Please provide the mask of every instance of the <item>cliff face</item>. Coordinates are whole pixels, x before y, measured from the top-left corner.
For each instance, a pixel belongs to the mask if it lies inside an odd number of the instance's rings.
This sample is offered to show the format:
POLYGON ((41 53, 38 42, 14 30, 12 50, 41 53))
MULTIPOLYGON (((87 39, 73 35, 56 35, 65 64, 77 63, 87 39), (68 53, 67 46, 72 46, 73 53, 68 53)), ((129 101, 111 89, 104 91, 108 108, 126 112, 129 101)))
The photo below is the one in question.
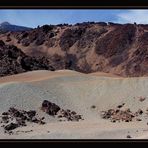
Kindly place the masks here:
MULTIPOLYGON (((36 28, 32 30, 20 32, 10 32, 0 35, 0 38, 6 45, 0 47, 3 51, 7 50, 6 46, 11 45, 17 46, 13 50, 16 48, 20 48, 19 52, 23 56, 29 57, 29 59, 34 60, 42 59, 36 69, 40 69, 42 68, 55 70, 64 69, 69 69, 74 70, 85 73, 98 72, 98 71, 111 73, 123 76, 143 76, 148 75, 148 25, 124 24, 125 25, 110 23, 107 24, 103 22, 95 23, 84 23, 72 25, 63 24, 54 26, 52 25, 45 25, 41 27, 36 28), (42 64, 47 66, 40 66, 41 62, 42 64)), ((27 69, 23 68, 27 71, 35 69, 31 68, 27 69)), ((32 61, 33 65, 36 62, 32 61)), ((4 73, 1 70, 0 73, 4 73)), ((17 70, 16 73, 20 73, 17 70)), ((5 57, 7 54, 5 52, 5 57)), ((29 64, 31 62, 26 62, 29 64)))

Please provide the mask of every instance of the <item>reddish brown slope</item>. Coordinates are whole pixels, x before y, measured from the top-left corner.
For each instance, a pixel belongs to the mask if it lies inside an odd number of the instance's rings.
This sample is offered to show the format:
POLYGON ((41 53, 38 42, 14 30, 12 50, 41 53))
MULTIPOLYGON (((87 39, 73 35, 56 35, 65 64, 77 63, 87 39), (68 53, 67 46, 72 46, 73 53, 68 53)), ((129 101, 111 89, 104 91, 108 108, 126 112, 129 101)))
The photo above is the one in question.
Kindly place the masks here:
POLYGON ((73 25, 58 25, 54 26, 50 25, 45 25, 32 30, 31 31, 10 33, 0 35, 0 39, 1 39, 7 44, 12 44, 20 48, 23 52, 29 56, 35 57, 44 56, 48 60, 50 64, 55 70, 62 69, 70 69, 85 73, 98 72, 96 71, 104 72, 121 75, 122 76, 141 76, 148 75, 148 25, 124 24, 125 25, 111 23, 107 24, 102 22, 103 23, 84 23, 73 25))

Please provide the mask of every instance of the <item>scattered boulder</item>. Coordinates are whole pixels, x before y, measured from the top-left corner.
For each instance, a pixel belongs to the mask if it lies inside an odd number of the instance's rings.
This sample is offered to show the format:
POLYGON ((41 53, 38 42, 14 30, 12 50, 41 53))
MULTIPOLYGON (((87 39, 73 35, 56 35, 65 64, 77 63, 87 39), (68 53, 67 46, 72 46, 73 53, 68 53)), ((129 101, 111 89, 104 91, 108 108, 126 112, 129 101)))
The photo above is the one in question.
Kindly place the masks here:
POLYGON ((109 119, 112 121, 110 122, 123 121, 128 122, 133 121, 131 120, 135 117, 134 113, 131 112, 130 109, 123 110, 115 109, 110 109, 106 111, 102 111, 101 113, 101 117, 104 119, 109 119))
POLYGON ((44 100, 42 104, 42 110, 46 112, 48 114, 53 116, 57 114, 57 113, 60 109, 60 107, 59 106, 55 104, 50 102, 51 101, 44 100))
MULTIPOLYGON (((4 127, 5 131, 9 131, 22 126, 27 126, 27 122, 31 122, 41 124, 45 124, 45 122, 43 122, 44 118, 43 117, 41 118, 37 118, 36 115, 36 111, 32 110, 28 111, 23 110, 19 110, 13 107, 10 107, 8 111, 7 112, 3 112, 2 115, 2 121, 3 125, 2 126, 4 127)), ((9 134, 11 133, 9 132, 8 132, 9 134)))
POLYGON ((137 117, 136 121, 142 121, 142 119, 138 118, 137 117))
MULTIPOLYGON (((135 119, 135 121, 142 121, 142 119, 137 117, 141 116, 140 117, 144 114, 144 111, 142 109, 138 109, 138 111, 134 112, 131 111, 130 108, 124 109, 125 110, 121 109, 125 104, 126 103, 122 103, 124 104, 118 105, 116 109, 109 109, 106 111, 101 111, 100 116, 104 119, 110 119, 111 122, 117 122, 115 121, 121 122, 119 121, 129 122, 133 121, 134 117, 135 119)), ((145 112, 145 114, 148 114, 148 112, 145 112)), ((145 110, 148 111, 148 109, 145 110)))
POLYGON ((8 112, 3 112, 2 115, 8 115, 8 112))
POLYGON ((28 117, 32 119, 36 114, 36 111, 32 110, 31 110, 27 112, 28 117))
POLYGON ((11 123, 7 125, 3 128, 7 131, 9 131, 14 129, 18 127, 19 127, 19 125, 15 123, 11 123))
POLYGON ((121 108, 126 104, 124 103, 122 104, 117 106, 117 108, 121 108))
POLYGON ((138 115, 142 115, 143 113, 144 112, 140 109, 134 114, 138 115))
POLYGON ((61 118, 66 118, 68 122, 69 121, 76 121, 83 120, 82 117, 82 115, 77 115, 77 113, 68 109, 67 110, 63 110, 63 109, 58 112, 58 117, 61 118))
MULTIPOLYGON (((57 115, 57 118, 66 118, 68 122, 69 121, 80 121, 78 120, 82 119, 82 116, 80 115, 76 115, 78 114, 74 111, 72 111, 69 109, 65 110, 60 108, 59 106, 55 104, 50 102, 51 101, 45 100, 44 100, 42 104, 42 105, 41 109, 48 114, 53 116, 57 115)), ((60 120, 61 122, 61 119, 60 120)))
POLYGON ((58 118, 62 118, 63 116, 62 115, 58 115, 58 118))
MULTIPOLYGON (((0 127, 3 127, 5 131, 3 132, 11 134, 14 133, 11 131, 19 127, 26 126, 27 126, 27 123, 30 122, 40 124, 42 125, 46 123, 43 121, 45 118, 46 117, 39 118, 36 116, 37 114, 35 110, 28 110, 30 111, 20 110, 19 109, 12 107, 11 106, 7 112, 3 112, 1 118, 2 119, 1 124, 4 124, 0 127)), ((83 120, 82 115, 78 115, 75 111, 71 111, 70 109, 65 110, 60 108, 59 106, 54 103, 51 102, 47 100, 44 100, 42 104, 42 105, 41 109, 48 114, 55 117, 56 116, 61 119, 59 121, 76 121, 83 120), (63 117, 63 120, 62 119, 63 117)))
POLYGON ((76 112, 74 111, 72 111, 71 114, 76 115, 76 112))
POLYGON ((143 97, 140 97, 139 100, 141 102, 142 102, 147 98, 143 97))
POLYGON ((92 105, 91 108, 94 109, 97 107, 94 105, 92 105))
POLYGON ((127 138, 133 138, 129 135, 127 135, 127 138))
POLYGON ((9 122, 9 118, 6 114, 5 116, 2 116, 2 119, 4 123, 8 123, 9 122))

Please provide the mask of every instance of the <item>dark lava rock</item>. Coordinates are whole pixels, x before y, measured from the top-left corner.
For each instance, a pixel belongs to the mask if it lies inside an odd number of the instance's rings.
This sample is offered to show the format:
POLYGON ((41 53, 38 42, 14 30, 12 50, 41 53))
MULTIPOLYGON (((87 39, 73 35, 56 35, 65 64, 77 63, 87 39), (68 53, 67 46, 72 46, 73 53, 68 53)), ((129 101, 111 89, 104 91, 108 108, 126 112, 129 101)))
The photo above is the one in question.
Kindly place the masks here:
POLYGON ((127 135, 127 138, 133 138, 129 135, 127 135))
POLYGON ((76 112, 74 111, 72 111, 71 114, 76 115, 76 112))
POLYGON ((40 121, 35 117, 34 116, 31 120, 32 122, 37 123, 40 121))
POLYGON ((9 115, 8 112, 3 112, 2 115, 9 115))
POLYGON ((143 97, 140 97, 139 100, 141 102, 142 102, 147 98, 143 97))
POLYGON ((142 119, 138 118, 137 117, 136 121, 142 121, 142 119))
POLYGON ((45 122, 41 120, 40 119, 39 124, 43 125, 47 122, 45 122))
POLYGON ((14 108, 11 108, 7 111, 14 117, 20 117, 20 118, 24 116, 22 112, 14 108))
POLYGON ((138 114, 141 115, 143 114, 143 112, 140 108, 136 113, 138 116, 138 114))
POLYGON ((55 70, 53 66, 51 65, 50 64, 47 58, 43 57, 36 57, 38 58, 28 56, 24 53, 20 49, 15 46, 11 45, 7 45, 2 41, 0 39, 0 76, 5 76, 15 74, 21 73, 34 70, 55 70))
POLYGON ((59 114, 58 118, 62 118, 64 116, 60 115, 59 114))
POLYGON ((82 115, 76 115, 78 114, 74 111, 72 111, 68 109, 66 110, 60 110, 58 118, 66 118, 68 122, 69 121, 76 121, 83 120, 82 117, 82 115))
POLYGON ((133 121, 131 120, 135 117, 134 113, 131 112, 130 109, 124 110, 114 109, 110 109, 106 111, 102 111, 101 113, 101 117, 105 119, 110 119, 111 121, 115 121, 113 120, 118 121, 123 121, 128 122, 133 121))
POLYGON ((92 105, 91 108, 94 109, 97 107, 94 105, 92 105))
POLYGON ((19 125, 15 123, 11 123, 7 125, 3 128, 8 131, 11 130, 15 129, 15 128, 19 127, 19 125))
POLYGON ((36 111, 32 110, 31 110, 27 112, 28 117, 31 118, 32 118, 36 115, 36 111))
POLYGON ((9 131, 14 129, 18 127, 25 126, 27 126, 27 122, 31 122, 35 123, 42 124, 42 125, 46 123, 41 120, 44 120, 44 117, 40 118, 37 118, 36 115, 36 111, 34 110, 27 111, 23 110, 19 110, 13 107, 10 107, 8 111, 9 112, 6 112, 2 113, 2 123, 4 123, 4 125, 3 126, 6 131, 9 131), (15 120, 15 123, 12 122, 15 120))
POLYGON ((26 124, 25 120, 20 119, 16 119, 18 125, 21 126, 26 126, 26 124))
POLYGON ((47 114, 52 115, 53 115, 53 116, 57 114, 57 113, 60 109, 60 107, 59 106, 55 104, 50 102, 51 101, 44 100, 42 104, 42 110, 46 112, 47 114))
MULTIPOLYGON (((80 119, 83 120, 82 117, 82 115, 76 115, 78 114, 74 111, 72 111, 69 109, 65 110, 60 108, 59 106, 55 104, 50 102, 51 101, 45 100, 44 100, 42 104, 42 105, 41 109, 48 114, 53 116, 56 115, 57 115, 58 118, 66 118, 68 122, 69 121, 79 121, 80 119)), ((59 120, 62 121, 64 120, 59 120)))
POLYGON ((126 104, 124 103, 122 104, 117 106, 117 108, 121 108, 126 104))
POLYGON ((7 123, 9 122, 9 118, 6 114, 5 116, 2 116, 2 122, 7 123))

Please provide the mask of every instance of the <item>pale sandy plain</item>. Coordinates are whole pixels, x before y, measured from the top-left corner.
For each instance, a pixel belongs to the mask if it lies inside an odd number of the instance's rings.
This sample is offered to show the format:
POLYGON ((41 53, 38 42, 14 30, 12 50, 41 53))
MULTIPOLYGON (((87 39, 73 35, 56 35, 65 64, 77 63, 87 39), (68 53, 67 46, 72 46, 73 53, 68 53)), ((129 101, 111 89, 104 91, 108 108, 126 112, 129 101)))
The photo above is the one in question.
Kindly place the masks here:
POLYGON ((127 122, 113 123, 100 117, 100 112, 107 109, 114 108, 120 104, 125 103, 125 108, 130 108, 133 112, 139 109, 146 110, 148 107, 148 77, 126 78, 119 77, 112 75, 102 73, 84 74, 73 71, 67 70, 62 70, 53 72, 49 71, 36 71, 0 78, 0 113, 7 111, 11 106, 15 107, 19 109, 32 110, 34 109, 37 110, 39 115, 45 116, 47 124, 43 125, 34 124, 32 123, 25 127, 20 127, 14 130, 14 134, 10 135, 5 133, 2 127, 0 127, 0 139, 127 139, 127 135, 129 135, 134 139, 139 139, 148 138, 148 117, 146 116, 141 117, 142 121, 138 122, 138 121, 127 122), (83 116, 84 120, 77 122, 67 121, 59 122, 58 119, 51 117, 45 113, 41 112, 40 109, 43 100, 48 100, 58 105, 64 109, 69 109, 75 111, 83 116), (139 96, 146 97, 145 101, 141 102, 139 100, 139 96), (91 108, 92 104, 96 106, 96 109, 91 108), (24 132, 32 130, 31 132, 24 132))

